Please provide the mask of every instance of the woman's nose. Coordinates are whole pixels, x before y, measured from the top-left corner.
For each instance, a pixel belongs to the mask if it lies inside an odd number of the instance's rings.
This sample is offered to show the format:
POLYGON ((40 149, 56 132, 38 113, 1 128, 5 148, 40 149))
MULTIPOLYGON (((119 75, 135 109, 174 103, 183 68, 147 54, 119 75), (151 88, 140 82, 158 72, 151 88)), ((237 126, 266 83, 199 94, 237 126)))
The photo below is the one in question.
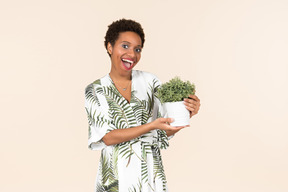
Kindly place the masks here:
POLYGON ((134 49, 130 49, 129 48, 128 53, 129 56, 134 58, 136 54, 134 49))

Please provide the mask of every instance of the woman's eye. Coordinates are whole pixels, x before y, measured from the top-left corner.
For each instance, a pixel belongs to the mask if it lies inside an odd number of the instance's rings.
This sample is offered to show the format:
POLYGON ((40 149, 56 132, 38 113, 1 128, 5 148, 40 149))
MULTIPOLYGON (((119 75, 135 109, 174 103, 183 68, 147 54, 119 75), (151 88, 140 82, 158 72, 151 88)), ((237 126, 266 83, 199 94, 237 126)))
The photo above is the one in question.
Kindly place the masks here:
POLYGON ((128 45, 124 44, 121 46, 125 49, 128 49, 128 45))
POLYGON ((137 48, 135 51, 138 53, 139 53, 143 50, 141 48, 137 48))

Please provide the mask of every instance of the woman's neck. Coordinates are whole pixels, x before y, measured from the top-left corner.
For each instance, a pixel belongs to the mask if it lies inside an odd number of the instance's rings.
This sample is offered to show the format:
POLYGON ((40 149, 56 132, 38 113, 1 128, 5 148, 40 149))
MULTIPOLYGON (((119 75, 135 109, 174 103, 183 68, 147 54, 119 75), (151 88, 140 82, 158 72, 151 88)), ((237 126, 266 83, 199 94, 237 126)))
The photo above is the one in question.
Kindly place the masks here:
POLYGON ((130 74, 126 75, 122 75, 118 73, 114 73, 113 71, 110 71, 109 75, 113 81, 124 82, 130 81, 132 77, 131 77, 132 75, 132 71, 130 74))

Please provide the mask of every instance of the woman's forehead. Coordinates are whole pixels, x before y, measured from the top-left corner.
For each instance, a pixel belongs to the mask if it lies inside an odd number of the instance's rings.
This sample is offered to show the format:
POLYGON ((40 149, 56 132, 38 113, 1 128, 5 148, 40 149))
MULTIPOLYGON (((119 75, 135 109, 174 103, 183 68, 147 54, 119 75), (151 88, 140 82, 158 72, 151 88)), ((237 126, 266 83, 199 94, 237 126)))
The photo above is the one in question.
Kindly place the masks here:
POLYGON ((117 40, 119 42, 125 42, 139 46, 137 45, 140 45, 141 47, 142 43, 140 36, 137 33, 129 31, 125 31, 127 32, 123 32, 119 33, 119 36, 117 40))

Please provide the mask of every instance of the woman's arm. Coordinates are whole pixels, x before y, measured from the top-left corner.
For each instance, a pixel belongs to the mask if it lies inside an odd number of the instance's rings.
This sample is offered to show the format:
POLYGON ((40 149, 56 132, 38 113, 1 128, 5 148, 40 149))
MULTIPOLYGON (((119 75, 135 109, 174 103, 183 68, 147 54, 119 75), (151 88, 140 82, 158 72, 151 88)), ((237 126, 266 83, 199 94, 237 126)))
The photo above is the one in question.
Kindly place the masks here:
POLYGON ((107 145, 113 145, 128 141, 138 137, 152 130, 157 129, 165 130, 167 134, 167 136, 173 135, 174 134, 184 127, 173 127, 166 123, 170 123, 174 121, 170 118, 158 118, 152 122, 140 126, 124 129, 117 129, 113 130, 108 133, 102 138, 103 142, 107 145))

